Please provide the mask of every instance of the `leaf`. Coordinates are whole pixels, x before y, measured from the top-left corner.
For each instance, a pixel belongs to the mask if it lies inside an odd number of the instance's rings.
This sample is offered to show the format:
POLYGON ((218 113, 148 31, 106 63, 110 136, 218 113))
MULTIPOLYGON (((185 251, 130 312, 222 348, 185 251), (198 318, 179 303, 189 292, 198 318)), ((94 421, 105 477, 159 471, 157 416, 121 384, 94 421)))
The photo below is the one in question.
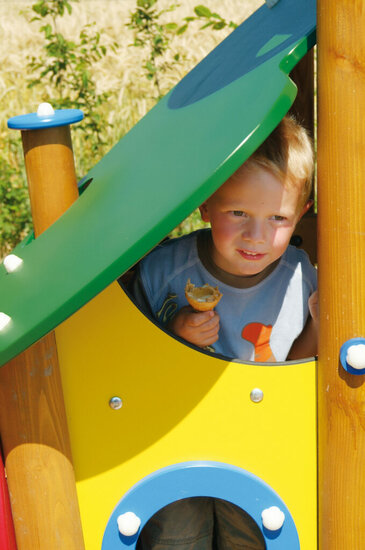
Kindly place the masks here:
POLYGON ((212 28, 215 30, 220 30, 226 26, 226 23, 223 21, 219 22, 218 22, 214 24, 212 28))
POLYGON ((187 29, 188 27, 188 25, 186 24, 182 26, 177 30, 176 34, 179 35, 183 34, 187 29))
POLYGON ((87 71, 86 71, 82 73, 82 82, 84 87, 86 88, 88 84, 89 79, 89 75, 88 75, 87 71))
POLYGON ((67 1, 65 4, 67 10, 70 15, 72 14, 72 7, 67 1))
POLYGON ((146 67, 150 73, 155 73, 157 69, 156 68, 152 63, 148 61, 146 64, 146 67))
POLYGON ((165 29, 168 30, 173 30, 177 29, 178 25, 177 24, 172 22, 173 23, 169 23, 165 24, 165 29))
POLYGON ((163 37, 162 39, 161 35, 156 35, 153 40, 155 46, 160 45, 163 41, 163 37))
POLYGON ((42 29, 40 30, 44 31, 46 39, 50 39, 52 36, 52 30, 53 30, 50 24, 48 24, 40 28, 42 29))
POLYGON ((198 17, 203 17, 210 18, 212 15, 210 9, 205 6, 201 5, 194 7, 194 11, 198 17))

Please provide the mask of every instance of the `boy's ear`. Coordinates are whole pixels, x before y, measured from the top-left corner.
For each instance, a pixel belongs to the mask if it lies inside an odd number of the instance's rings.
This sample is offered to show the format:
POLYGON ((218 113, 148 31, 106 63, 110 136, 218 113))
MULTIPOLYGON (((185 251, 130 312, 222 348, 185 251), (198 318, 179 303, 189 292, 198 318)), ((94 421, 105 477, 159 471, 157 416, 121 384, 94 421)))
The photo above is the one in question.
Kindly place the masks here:
POLYGON ((205 202, 201 204, 199 208, 202 220, 205 222, 209 222, 210 221, 208 211, 207 201, 205 201, 205 202))
POLYGON ((311 198, 310 200, 307 201, 307 202, 301 211, 298 218, 298 223, 303 216, 303 215, 307 213, 309 209, 313 206, 314 202, 311 198))

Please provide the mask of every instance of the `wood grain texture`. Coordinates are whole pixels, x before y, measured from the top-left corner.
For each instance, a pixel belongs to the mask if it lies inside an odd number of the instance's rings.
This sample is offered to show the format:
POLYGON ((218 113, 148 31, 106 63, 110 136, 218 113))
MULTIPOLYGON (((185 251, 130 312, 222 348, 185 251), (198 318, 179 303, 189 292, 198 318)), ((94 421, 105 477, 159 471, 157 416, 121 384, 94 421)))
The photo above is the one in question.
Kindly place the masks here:
MULTIPOLYGON (((53 331, 0 369, 0 432, 4 453, 18 550, 82 550, 84 546, 64 403, 55 337, 53 331)), ((57 128, 23 132, 23 143, 35 232, 36 237, 50 226, 72 203, 78 196, 69 127, 57 128)))
POLYGON ((69 126, 50 128, 33 131, 22 131, 22 137, 24 154, 31 205, 35 236, 39 235, 58 219, 71 204, 77 199, 78 195, 71 139, 69 126))
POLYGON ((365 545, 365 377, 347 374, 339 363, 339 347, 350 338, 365 335, 365 127, 362 120, 365 107, 365 42, 363 32, 365 25, 365 6, 362 0, 319 0, 318 5, 318 116, 318 199, 320 326, 319 374, 318 383, 319 447, 319 550, 362 550, 365 545))

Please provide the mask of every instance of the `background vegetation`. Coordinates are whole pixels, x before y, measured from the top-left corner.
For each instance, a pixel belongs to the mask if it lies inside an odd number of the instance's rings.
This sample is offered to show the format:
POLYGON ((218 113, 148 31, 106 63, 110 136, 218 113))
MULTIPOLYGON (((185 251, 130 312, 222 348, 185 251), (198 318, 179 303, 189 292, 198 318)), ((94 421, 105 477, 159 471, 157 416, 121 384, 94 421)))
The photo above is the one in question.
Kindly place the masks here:
MULTIPOLYGON (((232 30, 232 22, 239 23, 262 4, 264 0, 206 0, 200 8, 198 0, 184 0, 181 5, 170 0, 72 0, 0 0, 0 99, 0 257, 9 252, 31 229, 28 195, 24 170, 20 133, 7 129, 7 119, 13 116, 36 111, 39 102, 48 101, 56 108, 82 108, 86 120, 72 127, 73 142, 77 175, 79 179, 174 85, 219 42, 232 30)), ((175 230, 174 235, 190 230, 196 226, 199 215, 195 213, 175 230)))

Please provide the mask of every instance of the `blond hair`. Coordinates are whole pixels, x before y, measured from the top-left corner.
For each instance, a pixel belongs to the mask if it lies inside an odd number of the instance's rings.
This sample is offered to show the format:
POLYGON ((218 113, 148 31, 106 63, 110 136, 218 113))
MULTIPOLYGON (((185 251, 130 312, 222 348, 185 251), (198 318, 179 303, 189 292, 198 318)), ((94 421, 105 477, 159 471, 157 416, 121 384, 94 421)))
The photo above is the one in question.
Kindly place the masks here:
POLYGON ((306 130, 297 121, 294 117, 288 115, 283 118, 279 124, 268 137, 242 166, 237 172, 244 168, 249 170, 261 167, 267 170, 282 181, 286 185, 292 185, 300 187, 301 191, 298 209, 303 208, 311 195, 314 163, 312 142, 306 130))

